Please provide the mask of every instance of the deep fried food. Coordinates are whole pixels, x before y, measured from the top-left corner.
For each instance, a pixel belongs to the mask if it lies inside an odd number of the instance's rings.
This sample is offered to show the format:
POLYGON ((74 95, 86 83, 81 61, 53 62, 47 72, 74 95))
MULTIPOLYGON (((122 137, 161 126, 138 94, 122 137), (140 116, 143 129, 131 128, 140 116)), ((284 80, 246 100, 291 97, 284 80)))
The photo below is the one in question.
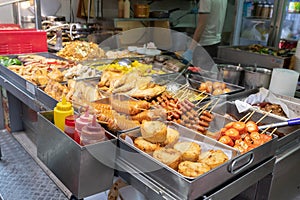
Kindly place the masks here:
POLYGON ((178 167, 178 172, 185 176, 192 177, 197 177, 207 172, 211 169, 207 164, 203 163, 194 162, 188 161, 184 161, 180 163, 178 167))
POLYGON ((180 135, 178 131, 172 128, 168 127, 167 128, 167 136, 165 142, 164 140, 164 145, 168 147, 172 147, 178 140, 180 135))
POLYGON ((144 120, 141 126, 141 133, 143 138, 148 141, 154 143, 162 143, 166 140, 167 134, 167 127, 163 122, 157 121, 148 121, 144 120))
POLYGON ((134 140, 134 145, 141 150, 149 154, 151 154, 156 150, 161 147, 158 145, 160 144, 155 144, 147 141, 141 137, 139 137, 134 140))
POLYGON ((185 161, 197 161, 201 152, 201 148, 200 145, 194 142, 179 142, 174 145, 174 149, 175 149, 181 152, 182 154, 182 160, 185 161))
POLYGON ((211 167, 212 168, 214 168, 224 163, 229 159, 227 155, 221 150, 210 150, 201 154, 200 154, 198 162, 204 163, 211 167))
POLYGON ((159 149, 154 151, 153 153, 153 157, 158 160, 167 165, 173 169, 177 170, 178 164, 180 163, 181 159, 181 153, 178 151, 174 149, 168 148, 161 148, 159 149))

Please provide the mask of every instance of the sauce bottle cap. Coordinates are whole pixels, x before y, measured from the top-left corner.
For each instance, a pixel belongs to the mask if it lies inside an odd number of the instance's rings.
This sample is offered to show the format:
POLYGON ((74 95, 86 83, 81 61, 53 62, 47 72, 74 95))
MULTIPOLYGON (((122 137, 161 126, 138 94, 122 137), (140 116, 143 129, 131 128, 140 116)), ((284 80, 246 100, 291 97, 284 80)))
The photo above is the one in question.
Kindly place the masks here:
POLYGON ((72 104, 66 100, 65 96, 63 96, 62 99, 62 101, 57 103, 56 106, 57 109, 61 111, 67 111, 72 109, 72 104))

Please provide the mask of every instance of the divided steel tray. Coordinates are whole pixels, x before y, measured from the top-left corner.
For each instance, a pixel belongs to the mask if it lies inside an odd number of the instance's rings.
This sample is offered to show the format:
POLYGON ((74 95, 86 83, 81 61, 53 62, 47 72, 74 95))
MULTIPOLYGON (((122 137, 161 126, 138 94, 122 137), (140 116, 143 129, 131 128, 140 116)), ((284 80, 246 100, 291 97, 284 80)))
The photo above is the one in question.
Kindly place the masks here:
MULTIPOLYGON (((168 167, 137 148, 125 140, 125 135, 131 135, 136 136, 140 135, 140 129, 136 129, 119 135, 120 150, 117 154, 117 160, 123 160, 138 170, 136 173, 141 173, 142 176, 147 177, 147 182, 150 182, 154 185, 158 185, 160 193, 168 195, 175 199, 195 199, 205 194, 235 177, 247 170, 258 165, 258 164, 274 155, 277 138, 276 136, 270 141, 261 146, 254 149, 242 155, 238 155, 236 150, 213 139, 197 133, 183 126, 170 122, 169 125, 176 128, 178 130, 182 137, 212 146, 216 149, 225 149, 231 151, 234 156, 228 161, 223 164, 196 178, 190 179, 178 174, 168 167)), ((230 120, 216 114, 214 122, 210 126, 216 126, 215 129, 219 129, 230 120)), ((119 169, 120 176, 129 179, 126 175, 126 169, 119 169)))

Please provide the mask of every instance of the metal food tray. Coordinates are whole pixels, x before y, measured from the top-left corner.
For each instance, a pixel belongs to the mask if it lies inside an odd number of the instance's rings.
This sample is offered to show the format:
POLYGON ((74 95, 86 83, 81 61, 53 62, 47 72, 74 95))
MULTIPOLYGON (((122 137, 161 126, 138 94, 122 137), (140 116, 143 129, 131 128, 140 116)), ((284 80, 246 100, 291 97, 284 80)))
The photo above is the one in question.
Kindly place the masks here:
MULTIPOLYGON (((275 151, 274 147, 276 138, 253 150, 242 155, 238 155, 238 151, 213 139, 205 136, 180 125, 170 122, 167 124, 174 127, 178 130, 182 137, 191 139, 211 146, 215 149, 225 149, 231 151, 234 155, 232 159, 223 164, 196 178, 192 179, 184 177, 160 162, 156 160, 151 156, 145 153, 126 141, 124 139, 126 135, 130 136, 131 135, 136 136, 140 135, 140 129, 136 129, 122 134, 119 137, 120 150, 117 155, 117 160, 124 160, 137 169, 137 173, 145 174, 144 177, 148 176, 147 180, 160 187, 161 194, 168 194, 176 199, 195 199, 205 194, 235 177, 266 159, 273 156, 275 151)), ((120 169, 120 176, 126 178, 126 169, 120 169)), ((217 116, 215 117, 219 118, 222 116, 217 116)))
POLYGON ((290 58, 288 57, 283 57, 268 55, 256 53, 248 51, 247 50, 247 46, 219 46, 218 49, 218 59, 224 60, 225 61, 229 61, 233 62, 237 64, 248 65, 252 65, 256 64, 258 66, 270 68, 288 68, 290 62, 290 58))
MULTIPOLYGON (((202 78, 197 80, 192 79, 188 79, 188 81, 192 88, 198 90, 198 89, 202 82, 203 83, 207 81, 216 82, 225 83, 227 88, 229 88, 231 91, 227 93, 221 94, 224 95, 230 95, 244 91, 245 89, 244 87, 237 85, 236 85, 222 81, 216 80, 217 79, 212 79, 204 77, 200 77, 202 78)), ((212 95, 211 93, 211 96, 221 96, 219 95, 212 95)))
MULTIPOLYGON (((278 140, 276 145, 271 147, 273 148, 276 147, 276 153, 280 152, 283 149, 292 142, 300 138, 300 125, 295 125, 297 126, 287 126, 278 128, 276 132, 272 135, 276 135, 278 136, 278 140)), ((225 103, 219 105, 215 107, 214 112, 219 113, 217 114, 223 115, 228 114, 235 117, 239 119, 246 115, 247 113, 252 111, 250 111, 241 113, 239 113, 234 103, 230 102, 223 102, 225 103)), ((261 122, 261 124, 271 124, 286 121, 277 117, 271 116, 266 116, 261 122)), ((259 120, 265 113, 259 112, 255 112, 251 118, 254 122, 255 121, 259 120)), ((261 152, 261 156, 267 153, 265 152, 261 152)))
MULTIPOLYGON (((121 101, 131 100, 135 101, 139 101, 127 95, 123 94, 114 94, 112 95, 111 93, 110 97, 106 97, 92 102, 94 103, 98 103, 107 104, 111 105, 111 97, 115 98, 121 101)), ((138 128, 138 126, 136 127, 131 129, 125 130, 120 130, 115 133, 118 135, 124 132, 128 132, 128 131, 133 129, 138 128)), ((107 129, 109 128, 105 125, 107 124, 102 124, 102 126, 106 128, 107 129)), ((109 130, 109 131, 113 132, 110 130, 109 130)), ((101 123, 100 121, 99 123, 101 123)))
MULTIPOLYGON (((2 74, 15 84, 25 91, 28 91, 31 96, 34 97, 38 88, 38 86, 29 81, 25 79, 21 76, 14 72, 10 70, 6 67, 2 65, 0 65, 0 73, 2 74)), ((51 58, 59 60, 64 60, 66 59, 62 58, 50 53, 36 53, 32 54, 19 54, 22 55, 37 55, 42 56, 46 58, 51 58)), ((7 55, 7 56, 12 58, 16 58, 20 55, 7 55)))
POLYGON ((37 156, 78 199, 82 199, 89 196, 106 190, 110 188, 113 182, 117 138, 108 132, 106 132, 106 136, 110 139, 105 141, 85 146, 81 146, 66 134, 56 127, 53 123, 53 111, 38 112, 38 126, 40 131, 37 136, 37 156))

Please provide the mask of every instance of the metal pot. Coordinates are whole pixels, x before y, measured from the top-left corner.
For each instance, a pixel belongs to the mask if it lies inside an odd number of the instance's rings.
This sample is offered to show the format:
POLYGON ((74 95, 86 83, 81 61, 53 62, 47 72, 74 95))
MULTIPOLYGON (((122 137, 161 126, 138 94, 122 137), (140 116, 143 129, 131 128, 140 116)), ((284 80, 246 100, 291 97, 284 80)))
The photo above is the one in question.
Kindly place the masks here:
POLYGON ((151 11, 150 14, 150 18, 169 18, 171 13, 175 11, 180 10, 180 8, 175 8, 167 11, 165 10, 161 10, 151 11))
POLYGON ((269 88, 270 81, 272 72, 272 70, 265 68, 246 67, 245 69, 244 80, 244 84, 243 84, 246 89, 251 89, 256 88, 263 87, 267 89, 269 88))
POLYGON ((237 85, 239 85, 242 71, 243 71, 243 68, 240 66, 230 65, 224 64, 221 64, 217 65, 219 71, 218 76, 218 80, 223 80, 224 82, 231 83, 237 85))

